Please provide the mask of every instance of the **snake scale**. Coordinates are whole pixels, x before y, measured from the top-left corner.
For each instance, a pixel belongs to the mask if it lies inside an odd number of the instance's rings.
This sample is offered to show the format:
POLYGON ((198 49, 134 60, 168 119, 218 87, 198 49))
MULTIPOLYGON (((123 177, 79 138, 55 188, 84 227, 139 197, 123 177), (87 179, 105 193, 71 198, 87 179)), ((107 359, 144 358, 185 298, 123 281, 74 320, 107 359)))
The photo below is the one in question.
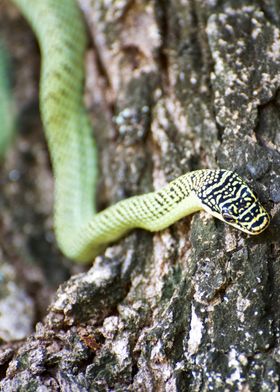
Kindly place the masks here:
MULTIPOLYGON (((52 162, 55 180, 55 193, 54 222, 57 241, 61 250, 67 257, 80 262, 87 262, 102 251, 108 244, 117 240, 135 227, 153 231, 162 230, 181 218, 194 212, 203 209, 225 222, 249 234, 259 234, 269 225, 269 215, 245 182, 235 173, 225 170, 200 170, 187 173, 179 177, 160 190, 126 199, 97 213, 93 203, 96 188, 97 166, 97 155, 90 124, 83 102, 84 74, 84 57, 86 46, 86 31, 80 11, 75 0, 13 0, 32 27, 38 40, 42 56, 40 91, 40 105, 42 118, 52 162)), ((3 139, 0 143, 3 147, 3 139)))

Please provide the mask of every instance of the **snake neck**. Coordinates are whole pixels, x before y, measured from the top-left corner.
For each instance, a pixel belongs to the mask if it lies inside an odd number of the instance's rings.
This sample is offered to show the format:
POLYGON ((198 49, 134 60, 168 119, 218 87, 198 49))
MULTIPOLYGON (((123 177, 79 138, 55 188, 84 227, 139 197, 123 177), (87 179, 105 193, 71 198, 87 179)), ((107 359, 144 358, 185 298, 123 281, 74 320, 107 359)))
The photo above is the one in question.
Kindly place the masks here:
POLYGON ((177 178, 162 189, 147 195, 140 196, 138 200, 141 207, 139 213, 144 209, 149 212, 147 218, 147 219, 140 221, 142 222, 139 227, 152 231, 163 230, 180 219, 201 209, 201 207, 194 188, 192 173, 188 173, 177 178))
POLYGON ((64 227, 60 233, 65 239, 67 236, 67 246, 65 250, 68 256, 82 262, 88 261, 89 255, 94 256, 98 254, 109 244, 121 238, 131 230, 135 228, 141 228, 153 232, 165 229, 178 220, 188 215, 201 209, 201 205, 194 191, 192 181, 192 173, 188 173, 173 181, 160 190, 123 200, 109 207, 93 216, 83 228, 78 231, 75 241, 71 240, 72 236, 69 228, 70 235, 65 235, 67 227, 64 227))

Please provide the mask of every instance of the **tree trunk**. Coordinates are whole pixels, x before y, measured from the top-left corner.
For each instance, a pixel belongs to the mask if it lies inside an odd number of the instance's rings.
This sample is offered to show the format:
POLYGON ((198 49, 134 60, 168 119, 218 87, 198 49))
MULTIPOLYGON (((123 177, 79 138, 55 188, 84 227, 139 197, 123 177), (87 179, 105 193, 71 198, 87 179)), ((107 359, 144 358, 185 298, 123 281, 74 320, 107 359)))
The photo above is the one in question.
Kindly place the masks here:
MULTIPOLYGON (((278 391, 280 381, 280 300, 278 289, 280 280, 279 213, 280 191, 280 93, 280 52, 279 11, 274 1, 233 1, 223 2, 191 0, 127 0, 121 1, 79 0, 89 28, 89 45, 87 58, 86 103, 92 117, 93 131, 100 147, 100 186, 98 202, 101 208, 129 196, 157 189, 179 175, 200 168, 223 168, 236 171, 250 183, 273 218, 270 226, 261 236, 249 237, 214 219, 203 212, 184 219, 162 232, 152 234, 137 230, 96 258, 88 273, 72 266, 72 273, 81 271, 60 286, 42 322, 37 324, 35 333, 21 342, 13 343, 6 338, 0 353, 2 391, 34 391, 44 387, 53 391, 278 391)), ((21 134, 5 165, 2 201, 6 218, 1 233, 3 259, 11 260, 17 275, 22 274, 24 283, 15 280, 33 302, 32 318, 37 322, 42 316, 42 308, 57 282, 66 278, 68 271, 51 238, 51 173, 42 136, 38 136, 38 116, 32 105, 37 102, 33 74, 38 75, 38 51, 29 31, 13 7, 7 4, 1 8, 1 30, 13 51, 12 60, 17 70, 25 72, 22 77, 15 76, 14 85, 18 100, 21 134), (22 166, 21 179, 13 180, 11 168, 22 166), (18 229, 25 218, 29 218, 29 233, 18 229), (30 266, 30 260, 41 261, 41 266, 30 266), (30 154, 25 147, 34 140, 30 154), (22 196, 28 187, 28 193, 22 205, 22 196), (29 104, 22 104, 23 95, 29 104), (26 60, 28 49, 32 55, 26 60), (30 184, 35 193, 31 197, 30 184), (18 234, 11 234, 13 227, 18 234), (32 159, 26 162, 29 153, 32 159)))

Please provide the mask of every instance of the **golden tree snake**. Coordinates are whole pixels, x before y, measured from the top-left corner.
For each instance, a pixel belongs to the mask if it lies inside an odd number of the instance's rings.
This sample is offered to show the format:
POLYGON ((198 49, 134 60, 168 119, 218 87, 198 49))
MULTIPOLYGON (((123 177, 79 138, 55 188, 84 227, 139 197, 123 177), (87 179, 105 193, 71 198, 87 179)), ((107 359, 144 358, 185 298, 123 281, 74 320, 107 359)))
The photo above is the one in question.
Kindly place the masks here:
MULTIPOLYGON (((86 31, 81 13, 75 0, 12 0, 30 24, 38 40, 41 52, 40 109, 51 158, 55 181, 54 226, 59 247, 66 257, 79 262, 89 262, 111 243, 117 240, 134 228, 140 228, 151 231, 158 231, 166 228, 181 218, 194 212, 203 209, 223 221, 248 234, 259 234, 268 226, 270 217, 249 187, 236 173, 225 170, 214 170, 206 169, 189 172, 177 178, 161 189, 154 192, 128 198, 113 205, 98 213, 93 203, 96 191, 97 163, 96 145, 93 139, 91 125, 83 101, 84 77, 84 58, 87 40, 86 31)), ((6 123, 5 127, 0 136, 0 150, 6 147, 10 126, 8 105, 0 107, 2 125, 6 123)), ((0 96, 2 103, 6 102, 4 98, 7 94, 7 86, 0 81, 0 96)), ((4 61, 0 60, 0 77, 3 73, 4 61)))

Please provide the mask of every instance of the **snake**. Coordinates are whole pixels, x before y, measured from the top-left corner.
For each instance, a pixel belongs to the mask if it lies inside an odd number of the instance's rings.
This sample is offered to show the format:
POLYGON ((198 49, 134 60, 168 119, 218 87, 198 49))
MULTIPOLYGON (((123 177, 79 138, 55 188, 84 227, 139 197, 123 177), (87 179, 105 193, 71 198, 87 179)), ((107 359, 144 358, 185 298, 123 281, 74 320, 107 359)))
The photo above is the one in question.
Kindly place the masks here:
POLYGON ((163 230, 182 218, 197 211, 204 210, 224 222, 250 235, 260 234, 269 224, 271 218, 247 183, 235 172, 223 169, 202 169, 188 172, 178 177, 162 188, 152 192, 134 196, 120 201, 98 212, 94 202, 96 196, 97 178, 97 147, 92 135, 92 126, 83 99, 85 74, 84 59, 87 43, 87 32, 81 11, 75 0, 10 0, 16 5, 32 27, 39 44, 41 54, 40 109, 44 129, 50 154, 55 183, 54 198, 54 229, 59 248, 66 257, 78 262, 86 263, 105 250, 108 245, 115 242, 132 230, 138 228, 153 232, 163 230))

